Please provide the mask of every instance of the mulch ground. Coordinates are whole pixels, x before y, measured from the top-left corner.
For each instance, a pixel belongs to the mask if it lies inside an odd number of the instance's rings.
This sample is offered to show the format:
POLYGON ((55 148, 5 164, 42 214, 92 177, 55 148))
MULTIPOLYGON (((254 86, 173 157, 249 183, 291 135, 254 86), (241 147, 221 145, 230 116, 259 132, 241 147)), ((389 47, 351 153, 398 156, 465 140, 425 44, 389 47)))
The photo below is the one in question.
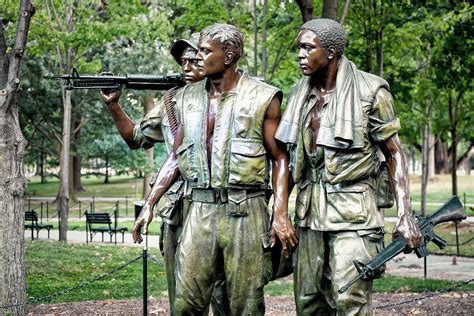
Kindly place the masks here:
MULTIPOLYGON (((374 315, 474 315, 474 292, 449 292, 419 301, 375 310, 374 315)), ((94 301, 54 304, 43 304, 34 306, 30 306, 28 315, 89 315, 93 314, 110 315, 138 315, 142 313, 143 309, 141 300, 121 300, 117 301, 109 300, 104 301, 94 301)), ((268 297, 266 299, 266 311, 265 315, 296 315, 293 297, 288 296, 268 297)), ((378 306, 396 303, 428 295, 429 293, 378 293, 374 295, 374 306, 378 306)), ((168 302, 166 298, 160 299, 150 299, 148 307, 148 311, 150 315, 169 315, 168 308, 168 302)))

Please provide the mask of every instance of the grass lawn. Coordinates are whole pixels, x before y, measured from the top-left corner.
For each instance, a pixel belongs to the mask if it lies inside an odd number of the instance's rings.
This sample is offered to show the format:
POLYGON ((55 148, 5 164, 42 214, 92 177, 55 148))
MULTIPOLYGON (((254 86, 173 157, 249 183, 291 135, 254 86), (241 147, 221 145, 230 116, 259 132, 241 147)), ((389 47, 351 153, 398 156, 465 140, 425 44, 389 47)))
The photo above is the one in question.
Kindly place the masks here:
MULTIPOLYGON (((104 177, 92 176, 82 176, 81 182, 86 191, 76 193, 78 197, 90 197, 94 196, 105 197, 123 197, 127 196, 134 198, 140 199, 142 194, 143 186, 143 178, 136 178, 129 176, 121 175, 123 176, 114 176, 109 178, 109 184, 104 184, 104 177)), ((48 178, 47 183, 41 184, 39 178, 36 176, 28 179, 27 193, 31 196, 53 197, 56 196, 59 188, 59 179, 55 178, 48 178)))
MULTIPOLYGON (((133 247, 119 246, 108 246, 68 244, 58 242, 42 241, 26 241, 27 270, 27 284, 28 298, 32 299, 44 296, 76 286, 112 270, 137 257, 141 254, 141 249, 133 247)), ((127 267, 81 289, 54 298, 48 303, 74 301, 138 298, 142 297, 142 260, 133 263, 127 267)), ((458 283, 456 282, 394 277, 388 276, 380 280, 375 281, 374 292, 415 292, 434 291, 447 288, 458 283)), ((163 267, 150 260, 148 264, 148 287, 149 295, 156 298, 167 296, 166 277, 163 267)), ((293 284, 291 278, 284 278, 272 282, 264 288, 266 293, 273 296, 284 295, 293 296, 293 284)), ((460 290, 474 291, 474 283, 461 287, 460 290)), ((150 254, 162 262, 161 255, 153 248, 150 254)))
MULTIPOLYGON (((79 285, 114 269, 130 260, 139 256, 143 250, 139 248, 131 247, 67 244, 58 242, 38 241, 26 241, 27 270, 27 291, 29 299, 40 297, 79 285)), ((74 301, 139 298, 142 294, 142 260, 133 263, 124 269, 117 272, 82 289, 73 291, 53 299, 50 303, 74 301)), ((166 277, 164 267, 149 260, 148 265, 148 287, 149 295, 156 297, 167 295, 166 277)), ((149 253, 162 262, 161 254, 155 249, 151 249, 149 253)))

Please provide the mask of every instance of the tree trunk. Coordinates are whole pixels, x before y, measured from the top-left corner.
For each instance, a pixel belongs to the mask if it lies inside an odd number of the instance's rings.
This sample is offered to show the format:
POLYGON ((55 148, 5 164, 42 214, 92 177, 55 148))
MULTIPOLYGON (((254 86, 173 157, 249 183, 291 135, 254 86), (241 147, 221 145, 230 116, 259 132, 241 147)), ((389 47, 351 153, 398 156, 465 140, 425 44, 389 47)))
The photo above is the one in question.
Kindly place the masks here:
POLYGON ((322 18, 332 19, 333 20, 337 20, 338 6, 338 1, 336 0, 323 0, 322 14, 322 18))
MULTIPOLYGON (((154 162, 154 153, 153 148, 151 148, 146 150, 147 158, 148 162, 145 169, 146 169, 144 177, 143 186, 143 197, 146 197, 149 193, 151 189, 150 186, 151 179, 155 171, 153 170, 154 162)), ((154 106, 154 96, 152 95, 148 95, 142 98, 142 102, 144 109, 145 114, 149 112, 154 106)))
POLYGON ((435 174, 435 155, 434 146, 435 138, 431 133, 432 128, 430 122, 430 133, 428 136, 429 147, 428 148, 428 164, 427 173, 428 181, 430 181, 434 178, 435 174))
POLYGON ((105 156, 105 176, 104 183, 107 184, 109 183, 109 161, 108 154, 106 151, 105 156))
POLYGON ((350 0, 345 0, 345 1, 342 14, 339 23, 342 25, 344 25, 345 19, 347 17, 349 8, 350 0))
POLYGON ((256 76, 258 75, 258 47, 258 42, 257 44, 258 38, 258 18, 256 0, 253 0, 253 33, 254 44, 253 48, 254 60, 253 75, 256 76))
POLYGON ((385 15, 384 8, 384 1, 382 0, 380 6, 380 24, 379 28, 377 32, 377 43, 378 41, 377 50, 377 65, 378 73, 377 71, 378 76, 383 77, 383 43, 385 15))
POLYGON ((263 0, 262 7, 263 24, 262 31, 262 74, 263 80, 266 80, 267 64, 267 52, 266 48, 267 36, 267 30, 268 26, 267 19, 267 0, 263 0))
MULTIPOLYGON (((60 185, 58 197, 58 211, 60 215, 59 230, 59 241, 67 241, 68 220, 70 196, 70 151, 71 129, 71 116, 72 112, 71 95, 71 90, 66 90, 63 83, 61 83, 63 102, 63 126, 60 156, 60 185)), ((74 49, 66 47, 63 55, 59 46, 57 46, 58 59, 63 73, 69 73, 72 68, 72 64, 74 49)), ((73 33, 74 19, 73 20, 74 12, 73 5, 68 2, 65 7, 65 12, 66 30, 69 34, 73 33)), ((56 15, 55 11, 52 12, 56 15)))
POLYGON ((313 19, 313 7, 312 0, 296 0, 297 5, 298 4, 302 17, 303 23, 313 19))
POLYGON ((85 191, 84 187, 82 186, 81 179, 81 157, 77 155, 73 155, 72 157, 73 163, 72 167, 73 179, 73 191, 76 192, 80 192, 85 191))
POLYGON ((71 144, 72 160, 72 170, 71 174, 72 188, 71 192, 73 200, 76 200, 75 192, 81 192, 85 190, 81 183, 81 158, 78 153, 77 147, 80 142, 81 130, 81 115, 80 111, 75 111, 74 116, 74 122, 73 140, 71 144))
POLYGON ((430 132, 430 125, 428 122, 422 129, 422 165, 421 188, 421 214, 426 216, 426 205, 427 189, 430 178, 430 152, 431 146, 430 139, 431 141, 430 132))
POLYGON ((437 139, 435 143, 435 173, 438 174, 448 174, 449 172, 449 159, 448 155, 447 144, 443 142, 439 139, 437 139))
POLYGON ((452 187, 452 195, 458 195, 457 180, 457 146, 458 142, 457 137, 457 120, 461 101, 462 97, 462 93, 460 92, 454 101, 451 94, 449 95, 448 106, 449 116, 451 128, 450 129, 451 138, 452 142, 451 147, 451 159, 452 165, 451 169, 452 187))
POLYGON ((26 305, 21 303, 26 302, 26 276, 24 242, 24 208, 26 185, 26 178, 24 172, 24 158, 26 154, 26 147, 27 143, 20 129, 18 114, 18 109, 20 74, 20 67, 26 45, 30 22, 35 10, 31 2, 27 0, 22 0, 20 4, 17 32, 11 56, 7 55, 3 24, 0 17, 0 165, 0 282, 0 306, 17 305, 6 309, 0 309, 0 314, 26 315, 26 305), (3 67, 8 64, 8 68, 3 67))
POLYGON ((71 119, 71 90, 63 89, 64 96, 63 103, 63 120, 62 143, 60 157, 60 186, 58 198, 58 209, 60 216, 59 239, 61 241, 67 241, 68 219, 70 196, 69 179, 70 141, 71 119))
POLYGON ((367 21, 368 27, 367 25, 366 42, 367 47, 366 50, 366 66, 367 72, 372 73, 373 73, 372 53, 373 49, 372 29, 372 25, 373 7, 372 0, 368 0, 368 12, 367 21))

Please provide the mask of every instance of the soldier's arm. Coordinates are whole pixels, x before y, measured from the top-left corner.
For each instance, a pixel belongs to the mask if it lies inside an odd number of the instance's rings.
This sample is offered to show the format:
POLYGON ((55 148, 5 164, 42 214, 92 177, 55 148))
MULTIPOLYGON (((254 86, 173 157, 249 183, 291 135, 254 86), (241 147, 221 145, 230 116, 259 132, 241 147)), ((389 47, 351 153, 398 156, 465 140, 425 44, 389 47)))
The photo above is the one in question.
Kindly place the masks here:
POLYGON ((132 230, 132 236, 135 243, 140 243, 144 240, 141 235, 141 229, 144 229, 143 233, 147 235, 148 227, 153 218, 153 207, 161 197, 171 186, 175 182, 179 175, 178 160, 176 153, 177 148, 182 144, 183 132, 181 124, 178 128, 173 145, 173 149, 170 153, 160 169, 156 180, 149 194, 146 199, 139 217, 138 217, 132 230))
POLYGON ((133 136, 133 132, 135 124, 123 110, 121 106, 118 101, 121 95, 121 91, 117 90, 109 93, 105 93, 101 91, 102 100, 106 103, 107 107, 111 114, 114 122, 118 131, 121 136, 126 142, 130 149, 137 149, 141 147, 135 142, 133 136))
POLYGON ((401 236, 406 240, 409 247, 413 249, 418 247, 421 243, 421 234, 412 216, 409 197, 409 185, 406 159, 404 154, 397 134, 395 134, 383 142, 379 143, 379 147, 384 155, 387 162, 388 170, 397 205, 398 213, 398 220, 394 228, 393 237, 401 236))
POLYGON ((272 161, 272 182, 274 194, 273 219, 272 228, 272 247, 275 245, 276 237, 280 239, 285 256, 288 256, 287 241, 294 248, 298 241, 295 229, 288 217, 289 175, 289 164, 288 153, 286 149, 286 145, 275 139, 275 133, 281 117, 280 106, 280 102, 278 98, 274 96, 266 112, 263 127, 264 145, 272 161))

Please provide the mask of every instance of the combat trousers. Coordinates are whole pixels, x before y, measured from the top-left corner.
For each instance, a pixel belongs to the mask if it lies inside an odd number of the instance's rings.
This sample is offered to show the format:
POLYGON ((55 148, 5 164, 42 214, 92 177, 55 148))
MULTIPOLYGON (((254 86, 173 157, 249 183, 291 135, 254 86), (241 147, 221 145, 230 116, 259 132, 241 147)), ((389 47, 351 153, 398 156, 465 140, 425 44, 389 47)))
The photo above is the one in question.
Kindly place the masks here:
MULTIPOLYGON (((161 227, 160 244, 160 249, 164 259, 167 281, 170 310, 173 305, 176 297, 176 280, 174 272, 176 263, 175 257, 178 238, 182 230, 182 225, 170 225, 165 222, 164 221, 161 227)), ((226 315, 220 311, 228 311, 228 304, 225 285, 225 277, 222 272, 218 277, 214 285, 211 302, 212 309, 214 315, 226 315)))
POLYGON ((239 211, 239 216, 232 215, 233 209, 237 206, 230 203, 209 203, 193 201, 185 221, 178 245, 176 257, 176 299, 173 311, 174 315, 202 315, 205 308, 209 303, 213 286, 222 264, 224 268, 227 292, 230 308, 226 315, 263 315, 265 310, 263 288, 271 274, 271 253, 264 251, 270 240, 270 227, 269 218, 266 208, 267 204, 264 196, 255 196, 245 200, 238 205, 239 211))
MULTIPOLYGON (((379 230, 355 231, 339 231, 329 232, 317 231, 302 227, 298 227, 299 242, 296 252, 296 262, 294 272, 294 289, 297 315, 372 315, 372 281, 360 280, 341 295, 337 291, 351 279, 356 276, 357 272, 352 260, 358 260, 365 263, 374 257, 383 247, 383 233, 379 230)), ((379 270, 379 274, 384 273, 379 270)))

